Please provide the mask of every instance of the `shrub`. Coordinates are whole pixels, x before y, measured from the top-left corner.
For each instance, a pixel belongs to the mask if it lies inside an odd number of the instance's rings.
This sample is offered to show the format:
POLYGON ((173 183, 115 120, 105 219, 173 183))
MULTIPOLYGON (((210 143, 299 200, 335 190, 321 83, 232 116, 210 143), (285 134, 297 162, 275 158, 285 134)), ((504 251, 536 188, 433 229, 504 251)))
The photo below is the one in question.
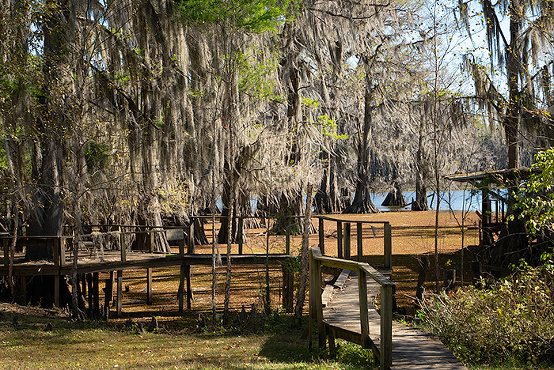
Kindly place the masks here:
POLYGON ((434 333, 464 363, 483 364, 495 364, 512 362, 536 364, 554 359, 554 267, 549 255, 545 255, 545 265, 533 269, 523 262, 510 277, 491 283, 482 282, 481 288, 470 286, 449 295, 445 293, 426 299, 417 315, 424 327, 434 333))

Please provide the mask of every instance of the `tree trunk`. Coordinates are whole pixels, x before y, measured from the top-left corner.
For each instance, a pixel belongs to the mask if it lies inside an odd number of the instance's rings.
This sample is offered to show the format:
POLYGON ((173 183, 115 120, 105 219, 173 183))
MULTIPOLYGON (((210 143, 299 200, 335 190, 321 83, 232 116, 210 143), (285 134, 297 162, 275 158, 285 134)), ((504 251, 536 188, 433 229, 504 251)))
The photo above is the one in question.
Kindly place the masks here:
POLYGON ((358 144, 358 154, 356 187, 355 196, 352 204, 343 211, 343 213, 379 213, 378 209, 373 204, 370 197, 369 184, 369 155, 370 151, 369 147, 369 143, 371 131, 372 119, 372 111, 373 91, 368 88, 365 93, 364 116, 362 135, 358 144))
POLYGON ((507 82, 509 93, 509 97, 507 111, 503 121, 508 149, 508 168, 512 169, 519 167, 519 152, 518 141, 520 113, 521 95, 519 88, 519 82, 520 60, 517 58, 520 53, 518 46, 520 35, 522 13, 520 7, 516 2, 512 1, 509 7, 510 19, 510 44, 506 52, 507 82))
POLYGON ((418 148, 416 154, 415 162, 416 172, 416 198, 412 200, 412 205, 411 207, 412 211, 426 211, 429 209, 427 199, 427 191, 425 177, 426 172, 427 174, 426 165, 424 158, 423 129, 424 129, 423 120, 421 120, 419 127, 418 144, 418 148))
POLYGON ((337 213, 343 211, 342 203, 338 193, 335 170, 336 170, 336 163, 335 156, 324 152, 320 156, 320 160, 327 160, 327 165, 324 171, 320 186, 315 196, 316 209, 319 214, 332 213, 337 213))
POLYGON ((407 204, 405 200, 401 189, 399 184, 395 181, 391 190, 390 190, 385 199, 382 203, 381 206, 393 207, 397 206, 398 207, 403 207, 407 205, 407 204))
POLYGON ((44 42, 44 63, 43 67, 44 79, 43 92, 40 104, 43 108, 42 115, 37 126, 40 134, 40 158, 34 158, 40 165, 40 173, 34 175, 38 180, 38 186, 33 197, 33 211, 30 216, 28 232, 29 235, 50 235, 57 236, 62 235, 63 215, 64 207, 62 198, 63 174, 63 138, 66 127, 70 125, 66 120, 57 100, 62 77, 62 66, 66 56, 63 50, 66 25, 69 16, 68 0, 49 0, 45 6, 49 9, 55 9, 47 15, 43 26, 44 42))
MULTIPOLYGON (((299 279, 299 286, 297 296, 297 300, 295 308, 295 320, 299 325, 301 322, 306 293, 306 289, 309 265, 308 251, 309 247, 309 228, 311 224, 312 196, 313 185, 308 183, 307 188, 307 194, 304 218, 304 229, 302 237, 301 256, 301 269, 299 279)), ((309 277, 313 279, 317 277, 309 277)))

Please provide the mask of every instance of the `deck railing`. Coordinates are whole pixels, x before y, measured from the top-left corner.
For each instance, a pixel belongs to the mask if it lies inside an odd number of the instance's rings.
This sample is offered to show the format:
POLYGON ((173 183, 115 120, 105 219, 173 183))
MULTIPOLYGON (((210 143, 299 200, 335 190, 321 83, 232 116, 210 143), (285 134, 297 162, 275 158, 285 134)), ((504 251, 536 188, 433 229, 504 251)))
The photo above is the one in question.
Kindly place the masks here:
MULTIPOLYGON (((310 329, 313 318, 317 320, 319 343, 319 348, 325 348, 326 340, 325 324, 323 320, 322 287, 322 266, 326 266, 358 272, 359 304, 361 330, 360 337, 354 340, 366 348, 377 347, 371 342, 369 326, 369 317, 367 289, 367 276, 369 276, 381 286, 380 329, 379 361, 381 369, 388 369, 392 364, 392 323, 393 297, 395 285, 392 281, 367 263, 358 262, 323 256, 319 248, 311 248, 310 253, 310 295, 310 329)), ((312 342, 312 336, 310 331, 310 346, 312 342)))
MULTIPOLYGON (((325 255, 325 245, 324 220, 336 222, 337 234, 337 258, 351 259, 351 224, 356 223, 357 256, 357 260, 361 261, 363 257, 363 241, 362 232, 363 224, 378 224, 383 226, 383 232, 384 248, 383 252, 384 258, 384 267, 387 269, 391 269, 392 265, 392 250, 391 227, 390 223, 387 221, 359 221, 361 220, 352 221, 325 216, 313 216, 319 219, 319 248, 322 254, 325 255)), ((375 230, 372 226, 372 230, 375 235, 375 230)))

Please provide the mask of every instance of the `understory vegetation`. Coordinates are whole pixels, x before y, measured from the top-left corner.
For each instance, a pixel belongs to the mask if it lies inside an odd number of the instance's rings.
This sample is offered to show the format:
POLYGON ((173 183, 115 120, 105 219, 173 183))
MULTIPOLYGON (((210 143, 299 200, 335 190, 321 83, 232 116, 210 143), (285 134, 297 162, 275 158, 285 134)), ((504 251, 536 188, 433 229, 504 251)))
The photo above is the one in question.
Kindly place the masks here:
POLYGON ((515 268, 512 275, 501 280, 491 282, 483 280, 476 286, 465 287, 451 294, 444 293, 426 299, 418 313, 418 318, 426 329, 430 330, 439 337, 441 341, 451 349, 460 360, 467 364, 484 364, 493 365, 508 364, 536 366, 541 365, 550 365, 554 355, 554 266, 551 254, 543 254, 544 265, 537 267, 532 267, 523 262, 515 268))

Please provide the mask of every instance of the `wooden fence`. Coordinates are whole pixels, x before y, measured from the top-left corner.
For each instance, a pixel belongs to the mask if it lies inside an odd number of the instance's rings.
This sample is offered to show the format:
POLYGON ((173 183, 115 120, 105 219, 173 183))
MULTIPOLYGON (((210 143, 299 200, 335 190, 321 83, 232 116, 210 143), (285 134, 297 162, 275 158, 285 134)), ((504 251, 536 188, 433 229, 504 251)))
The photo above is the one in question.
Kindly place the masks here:
POLYGON ((356 224, 357 244, 357 260, 361 261, 363 257, 363 243, 362 230, 363 224, 378 224, 383 226, 384 234, 384 248, 383 252, 384 258, 384 266, 387 270, 392 268, 392 251, 391 228, 389 221, 359 221, 361 220, 352 221, 325 216, 313 216, 319 219, 319 248, 322 255, 325 255, 325 245, 324 220, 336 222, 337 234, 337 248, 338 258, 351 259, 351 226, 354 222, 356 224))

